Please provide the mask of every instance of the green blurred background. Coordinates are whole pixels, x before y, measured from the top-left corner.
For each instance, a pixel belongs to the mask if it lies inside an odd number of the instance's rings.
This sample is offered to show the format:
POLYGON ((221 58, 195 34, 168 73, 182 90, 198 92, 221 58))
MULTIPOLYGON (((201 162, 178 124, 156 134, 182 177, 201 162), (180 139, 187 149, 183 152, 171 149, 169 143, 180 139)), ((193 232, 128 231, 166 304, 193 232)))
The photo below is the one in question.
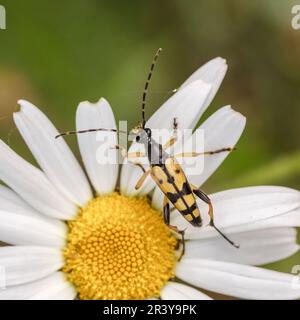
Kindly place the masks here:
MULTIPOLYGON (((262 0, 216 0, 112 1, 90 0, 65 1, 49 0, 40 1, 2 0, 0 4, 5 5, 7 12, 7 31, 0 30, 0 134, 2 139, 7 142, 28 160, 34 161, 15 129, 11 115, 17 108, 16 101, 20 98, 28 99, 45 111, 61 130, 73 129, 76 106, 82 100, 97 101, 102 95, 110 101, 118 120, 128 119, 130 127, 139 120, 139 109, 144 82, 153 54, 158 47, 164 48, 151 86, 148 113, 154 111, 186 77, 202 64, 214 57, 221 56, 227 59, 229 70, 220 90, 208 111, 206 117, 221 106, 230 104, 247 117, 247 128, 238 146, 238 151, 233 153, 205 186, 205 190, 213 192, 232 187, 260 184, 275 184, 300 188, 300 43, 300 32, 291 28, 291 8, 298 1, 262 0)), ((300 263, 300 253, 284 261, 268 266, 278 270, 290 272, 293 265, 300 263)), ((69 139, 69 143, 78 154, 76 139, 69 139)))

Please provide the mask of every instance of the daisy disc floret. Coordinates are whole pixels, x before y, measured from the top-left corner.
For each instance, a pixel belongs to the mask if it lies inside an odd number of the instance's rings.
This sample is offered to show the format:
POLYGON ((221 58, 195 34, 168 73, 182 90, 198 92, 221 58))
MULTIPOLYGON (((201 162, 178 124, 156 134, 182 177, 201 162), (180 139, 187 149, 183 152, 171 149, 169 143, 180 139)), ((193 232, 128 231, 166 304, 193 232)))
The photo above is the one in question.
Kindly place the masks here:
POLYGON ((160 290, 174 275, 174 268, 176 260, 175 251, 177 240, 171 235, 170 231, 163 221, 161 214, 152 208, 145 197, 141 198, 128 198, 117 193, 92 199, 86 207, 82 209, 75 220, 69 222, 68 244, 65 250, 66 265, 64 269, 70 280, 76 286, 80 299, 144 299, 159 296, 160 290))

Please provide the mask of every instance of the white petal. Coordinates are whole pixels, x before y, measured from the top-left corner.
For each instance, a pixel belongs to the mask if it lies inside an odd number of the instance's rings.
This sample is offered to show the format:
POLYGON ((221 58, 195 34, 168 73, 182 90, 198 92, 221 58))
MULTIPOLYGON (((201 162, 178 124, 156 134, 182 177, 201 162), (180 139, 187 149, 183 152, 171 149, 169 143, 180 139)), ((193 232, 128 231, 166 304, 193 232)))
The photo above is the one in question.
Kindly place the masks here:
POLYGON ((0 140, 0 179, 15 191, 34 208, 40 212, 51 217, 62 219, 69 219, 76 214, 77 210, 76 206, 69 201, 60 194, 49 181, 45 174, 35 167, 23 159, 7 146, 4 142, 0 140))
POLYGON ((4 247, 0 247, 0 266, 5 270, 5 282, 6 286, 10 286, 22 284, 41 279, 60 269, 64 263, 63 255, 61 251, 57 249, 44 247, 32 246, 8 246, 4 247))
POLYGON ((145 126, 154 129, 173 129, 173 121, 176 117, 178 124, 178 128, 187 129, 193 129, 206 109, 207 108, 206 101, 212 89, 212 84, 201 80, 196 80, 177 92, 162 105, 149 119, 145 126))
POLYGON ((253 265, 261 265, 281 260, 290 256, 297 252, 299 249, 299 245, 297 245, 297 231, 293 228, 273 228, 275 229, 260 230, 234 234, 232 236, 235 242, 240 244, 240 248, 237 249, 230 245, 220 237, 216 238, 188 241, 186 243, 186 250, 185 257, 190 258, 197 258, 246 264, 253 265))
MULTIPOLYGON (((211 151, 220 149, 225 147, 234 147, 237 143, 246 125, 246 118, 239 113, 233 110, 229 105, 220 109, 205 121, 199 128, 199 129, 204 131, 204 151, 211 151)), ((204 161, 203 172, 198 175, 187 175, 189 179, 194 185, 201 186, 215 171, 221 164, 229 154, 228 152, 221 153, 210 156, 204 156, 204 161)), ((183 168, 185 171, 185 167, 183 163, 183 168)))
POLYGON ((59 247, 64 246, 66 240, 65 239, 67 231, 66 225, 62 222, 47 218, 37 214, 25 215, 27 214, 14 213, 6 211, 0 210, 0 241, 10 244, 17 245, 35 245, 59 247))
POLYGON ((0 210, 17 213, 31 214, 31 211, 35 211, 32 207, 18 196, 15 192, 8 188, 2 185, 0 185, 0 210))
MULTIPOLYGON (((90 179, 94 187, 98 194, 104 194, 111 193, 115 188, 118 175, 118 166, 117 158, 118 154, 117 150, 111 150, 117 143, 117 134, 114 132, 99 132, 97 133, 78 134, 79 147, 84 164, 90 179), (103 164, 99 162, 100 151, 103 152, 107 162, 103 164)), ((86 101, 79 104, 76 116, 76 126, 77 130, 82 130, 98 128, 116 129, 116 124, 112 109, 106 100, 102 98, 98 102, 94 104, 86 101)))
MULTIPOLYGON (((279 216, 297 208, 300 206, 300 192, 289 188, 270 186, 261 186, 259 187, 248 187, 228 190, 210 195, 214 208, 215 220, 215 224, 226 233, 229 228, 250 224, 269 218, 279 216)), ((177 226, 181 229, 187 228, 185 235, 187 239, 198 239, 203 237, 216 236, 217 232, 207 225, 201 228, 194 227, 189 224, 178 214, 174 214, 174 219, 172 219, 172 224, 177 226)), ((199 207, 204 219, 204 225, 208 223, 207 207, 202 202, 198 202, 199 207)))
POLYGON ((24 139, 40 166, 53 184, 69 199, 78 205, 84 206, 91 198, 92 194, 89 184, 83 172, 74 156, 63 139, 54 139, 58 132, 48 118, 37 108, 28 102, 20 99, 19 103, 21 107, 20 112, 14 113, 14 117, 15 123, 24 139))
POLYGON ((161 291, 161 296, 162 300, 211 300, 213 299, 198 290, 186 285, 174 282, 168 282, 163 288, 161 291))
MULTIPOLYGON (((163 137, 162 143, 166 142, 170 137, 172 133, 173 119, 176 118, 180 129, 193 129, 206 109, 205 103, 209 94, 210 94, 212 86, 200 80, 197 80, 176 93, 159 108, 146 123, 146 127, 154 129, 170 129, 170 134, 163 137)), ((145 194, 151 190, 155 186, 153 182, 149 186, 137 191, 135 189, 136 182, 141 173, 141 169, 129 164, 127 164, 122 166, 121 179, 121 192, 126 195, 145 194)), ((137 148, 136 142, 129 149, 131 152, 137 148)))
POLYGON ((57 300, 61 299, 66 300, 73 300, 76 295, 76 291, 72 285, 66 280, 66 275, 61 272, 56 272, 46 277, 36 281, 21 285, 13 286, 0 290, 0 300, 15 300, 40 299, 57 300))
POLYGON ((66 275, 59 272, 56 277, 58 279, 53 279, 53 281, 49 283, 48 287, 44 287, 37 293, 28 298, 30 299, 28 300, 74 300, 76 297, 77 293, 75 287, 67 280, 66 275))
MULTIPOLYGON (((138 196, 146 195, 151 192, 151 190, 155 187, 155 183, 154 182, 150 176, 148 176, 143 184, 140 189, 136 190, 135 187, 139 179, 143 174, 143 171, 138 167, 129 163, 127 163, 122 165, 121 173, 120 178, 120 188, 122 194, 128 196, 138 196)), ((144 165, 144 167, 147 171, 148 167, 148 166, 144 165)), ((131 148, 129 152, 133 152, 131 148)))
POLYGON ((157 187, 155 187, 152 197, 152 207, 159 211, 162 211, 163 209, 163 205, 164 195, 162 191, 157 187))
POLYGON ((199 80, 212 84, 212 89, 206 101, 206 107, 210 104, 217 92, 225 76, 228 67, 225 59, 218 57, 211 60, 202 66, 196 71, 183 83, 179 89, 180 90, 188 85, 193 82, 199 80))
POLYGON ((255 267, 231 263, 208 260, 183 258, 176 270, 176 275, 181 279, 195 286, 218 293, 244 299, 269 299, 273 300, 280 299, 295 299, 300 297, 300 289, 297 285, 298 276, 277 272, 255 267))
POLYGON ((0 186, 0 241, 17 245, 30 245, 30 244, 61 247, 65 244, 66 228, 66 224, 58 220, 50 218, 40 214, 20 198, 15 192, 4 186, 0 186))
MULTIPOLYGON (((204 122, 198 129, 204 131, 204 149, 201 151, 211 151, 220 149, 226 147, 234 147, 238 141, 245 127, 246 119, 243 115, 235 111, 229 106, 225 106, 217 111, 204 122)), ((221 164, 229 154, 228 151, 214 155, 194 158, 189 160, 189 166, 193 165, 193 168, 203 168, 203 171, 198 174, 189 174, 190 170, 187 170, 187 165, 183 162, 181 165, 188 178, 189 182, 197 186, 201 186, 215 171, 221 164)), ((162 210, 163 200, 164 195, 157 186, 152 198, 152 204, 157 210, 162 210)), ((198 151, 189 149, 193 146, 192 141, 195 142, 195 137, 196 133, 194 133, 192 137, 186 141, 184 146, 188 146, 182 150, 182 148, 176 149, 175 153, 198 151)))
POLYGON ((65 224, 59 221, 59 220, 51 218, 41 214, 32 207, 20 197, 12 190, 4 186, 0 185, 0 211, 4 211, 16 214, 19 214, 28 217, 39 218, 46 222, 50 223, 54 226, 61 230, 61 226, 65 224))
MULTIPOLYGON (((226 232, 229 233, 233 233, 249 231, 257 230, 274 228, 283 227, 300 227, 300 208, 297 208, 297 209, 281 215, 261 220, 258 221, 253 223, 244 224, 226 228, 226 232)), ((204 237, 213 236, 209 233, 211 232, 206 232, 204 237)))

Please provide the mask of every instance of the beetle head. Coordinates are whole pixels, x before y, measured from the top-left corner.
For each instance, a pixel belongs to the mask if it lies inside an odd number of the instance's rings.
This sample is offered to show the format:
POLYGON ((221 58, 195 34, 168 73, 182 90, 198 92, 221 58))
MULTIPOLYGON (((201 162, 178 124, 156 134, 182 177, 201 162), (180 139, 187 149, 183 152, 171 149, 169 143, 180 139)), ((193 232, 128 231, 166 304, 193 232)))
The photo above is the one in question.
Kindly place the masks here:
POLYGON ((141 125, 139 125, 137 126, 131 130, 131 136, 133 137, 133 141, 135 141, 135 142, 147 145, 148 144, 150 139, 151 139, 151 130, 147 128, 143 128, 143 126, 141 125))

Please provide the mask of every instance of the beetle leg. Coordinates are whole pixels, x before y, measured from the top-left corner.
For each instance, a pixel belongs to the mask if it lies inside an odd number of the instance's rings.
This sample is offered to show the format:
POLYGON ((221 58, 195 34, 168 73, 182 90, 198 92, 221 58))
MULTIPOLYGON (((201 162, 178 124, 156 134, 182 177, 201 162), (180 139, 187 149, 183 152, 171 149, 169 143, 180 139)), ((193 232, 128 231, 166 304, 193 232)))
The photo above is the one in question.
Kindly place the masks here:
POLYGON ((187 152, 176 154, 175 157, 183 158, 184 157, 197 157, 201 155, 212 155, 224 152, 230 152, 236 149, 237 148, 228 147, 226 148, 222 148, 217 150, 211 151, 206 151, 201 153, 195 152, 187 152))
POLYGON ((127 151, 123 146, 119 145, 115 145, 109 149, 113 149, 120 150, 121 152, 121 154, 123 158, 126 158, 128 153, 127 152, 127 151))
POLYGON ((131 153, 127 153, 127 158, 132 158, 145 157, 146 155, 145 153, 141 152, 129 152, 131 153))
POLYGON ((209 211, 208 213, 210 217, 210 226, 211 226, 227 241, 232 245, 237 248, 239 248, 239 245, 234 243, 232 240, 231 240, 223 233, 217 228, 214 222, 214 217, 213 206, 209 197, 202 191, 198 188, 192 185, 192 189, 193 193, 197 196, 209 206, 209 211))
POLYGON ((176 226, 170 225, 170 206, 168 198, 165 195, 164 199, 163 208, 163 216, 165 224, 173 231, 177 233, 181 236, 182 246, 182 251, 180 255, 179 260, 180 261, 183 256, 185 252, 185 240, 184 235, 185 231, 183 230, 179 230, 176 226))
POLYGON ((173 120, 173 126, 174 134, 176 135, 178 127, 178 121, 176 117, 174 117, 173 120))
POLYGON ((173 136, 163 147, 164 151, 165 150, 169 148, 177 142, 177 137, 173 136))
MULTIPOLYGON (((136 191, 137 190, 141 187, 145 180, 147 178, 151 171, 151 169, 150 169, 146 171, 145 170, 143 174, 138 181, 135 187, 136 191)), ((137 165, 139 165, 138 163, 137 165)))
POLYGON ((177 118, 173 118, 173 135, 167 143, 163 146, 163 150, 165 150, 169 148, 176 143, 178 139, 177 135, 178 123, 177 118))
POLYGON ((128 153, 126 149, 123 146, 119 145, 116 145, 110 149, 114 149, 121 150, 121 153, 124 158, 132 158, 145 157, 145 153, 141 152, 132 152, 128 153))
POLYGON ((130 163, 139 167, 140 167, 144 174, 146 171, 147 171, 141 163, 140 163, 129 161, 129 163, 130 163))
MULTIPOLYGON (((136 156, 132 156, 132 153, 127 153, 127 151, 123 146, 119 145, 116 145, 110 149, 114 149, 121 150, 121 153, 124 158, 129 158, 131 155, 134 159, 135 158, 140 156, 136 153, 134 155, 136 156)), ((146 172, 146 170, 142 164, 140 163, 128 160, 128 162, 141 168, 144 173, 146 172)))

